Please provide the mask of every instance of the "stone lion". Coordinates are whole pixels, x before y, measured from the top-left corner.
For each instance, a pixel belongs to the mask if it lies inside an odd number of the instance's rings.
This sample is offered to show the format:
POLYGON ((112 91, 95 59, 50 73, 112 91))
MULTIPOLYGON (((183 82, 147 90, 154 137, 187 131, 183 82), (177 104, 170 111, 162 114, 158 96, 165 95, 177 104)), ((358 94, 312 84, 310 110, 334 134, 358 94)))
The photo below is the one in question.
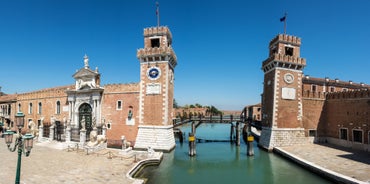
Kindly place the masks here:
POLYGON ((94 131, 94 130, 90 132, 90 140, 87 144, 87 146, 92 147, 97 146, 101 144, 106 142, 107 140, 105 136, 106 135, 99 135, 98 136, 97 131, 94 131))

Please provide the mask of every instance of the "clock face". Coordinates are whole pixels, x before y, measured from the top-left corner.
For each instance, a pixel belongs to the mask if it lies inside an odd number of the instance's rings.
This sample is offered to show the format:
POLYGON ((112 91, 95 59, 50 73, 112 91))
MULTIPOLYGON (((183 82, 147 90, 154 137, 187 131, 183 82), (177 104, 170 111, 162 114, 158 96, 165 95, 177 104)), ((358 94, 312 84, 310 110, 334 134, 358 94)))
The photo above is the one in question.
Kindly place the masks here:
POLYGON ((284 81, 289 84, 294 82, 294 76, 290 73, 288 73, 284 75, 284 81))
POLYGON ((159 78, 161 73, 159 68, 155 67, 152 67, 148 69, 147 74, 148 78, 151 80, 155 80, 159 78))

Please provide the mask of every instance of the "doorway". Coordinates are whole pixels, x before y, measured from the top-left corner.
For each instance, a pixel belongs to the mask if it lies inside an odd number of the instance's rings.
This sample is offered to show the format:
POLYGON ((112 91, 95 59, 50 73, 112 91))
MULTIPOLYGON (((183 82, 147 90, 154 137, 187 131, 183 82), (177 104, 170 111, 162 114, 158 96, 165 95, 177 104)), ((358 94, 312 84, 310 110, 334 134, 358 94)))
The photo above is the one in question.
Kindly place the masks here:
POLYGON ((92 126, 92 109, 90 105, 86 103, 83 103, 79 108, 79 127, 80 131, 83 127, 86 129, 86 139, 88 142, 90 133, 91 132, 93 127, 92 126))

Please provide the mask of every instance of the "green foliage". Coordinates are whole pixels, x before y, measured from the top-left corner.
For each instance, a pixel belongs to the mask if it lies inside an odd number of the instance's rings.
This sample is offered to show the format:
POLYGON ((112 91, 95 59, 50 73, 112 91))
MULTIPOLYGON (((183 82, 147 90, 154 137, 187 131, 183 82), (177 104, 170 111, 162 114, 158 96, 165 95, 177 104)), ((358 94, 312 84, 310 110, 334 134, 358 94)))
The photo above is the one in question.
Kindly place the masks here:
POLYGON ((207 116, 212 115, 213 116, 218 115, 222 115, 222 112, 217 109, 216 107, 212 106, 207 106, 206 109, 207 107, 206 114, 207 116))

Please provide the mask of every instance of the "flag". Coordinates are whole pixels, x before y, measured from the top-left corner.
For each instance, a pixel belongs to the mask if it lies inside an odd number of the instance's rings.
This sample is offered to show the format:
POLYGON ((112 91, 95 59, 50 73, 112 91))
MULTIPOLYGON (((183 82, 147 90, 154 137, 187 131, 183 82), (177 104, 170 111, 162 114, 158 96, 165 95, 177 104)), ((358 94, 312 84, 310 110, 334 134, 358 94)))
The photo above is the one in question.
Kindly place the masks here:
POLYGON ((281 18, 280 17, 280 22, 284 22, 286 20, 286 16, 285 16, 281 18))

